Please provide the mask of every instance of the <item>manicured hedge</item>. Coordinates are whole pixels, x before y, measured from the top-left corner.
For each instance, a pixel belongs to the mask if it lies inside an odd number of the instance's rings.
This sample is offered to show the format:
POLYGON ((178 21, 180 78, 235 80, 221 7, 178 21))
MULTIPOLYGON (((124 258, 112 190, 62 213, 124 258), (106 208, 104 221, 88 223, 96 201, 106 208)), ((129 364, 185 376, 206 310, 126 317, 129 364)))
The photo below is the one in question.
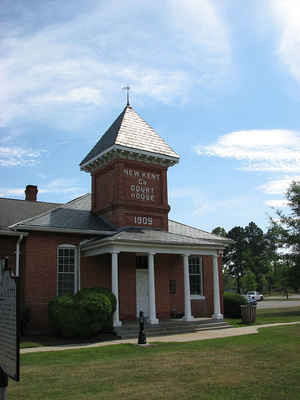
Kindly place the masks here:
POLYGON ((49 319, 55 330, 56 334, 66 337, 91 337, 104 330, 112 330, 112 316, 116 306, 116 300, 114 295, 108 290, 104 288, 96 288, 91 288, 83 289, 73 296, 69 295, 53 298, 48 305, 48 311, 49 319))
POLYGON ((247 299, 239 294, 226 292, 228 293, 224 293, 224 315, 225 317, 236 318, 241 318, 241 305, 248 304, 247 299))

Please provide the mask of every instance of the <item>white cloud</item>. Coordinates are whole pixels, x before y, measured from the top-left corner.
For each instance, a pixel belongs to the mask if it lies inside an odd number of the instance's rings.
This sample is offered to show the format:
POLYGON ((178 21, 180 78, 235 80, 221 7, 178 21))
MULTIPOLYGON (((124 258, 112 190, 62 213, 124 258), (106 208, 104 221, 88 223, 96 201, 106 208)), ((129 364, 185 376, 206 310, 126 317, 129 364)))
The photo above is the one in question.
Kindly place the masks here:
POLYGON ((282 199, 276 199, 274 200, 268 200, 264 203, 267 205, 271 207, 279 208, 286 207, 288 206, 288 202, 286 200, 282 199))
POLYGON ((198 145, 195 149, 198 155, 204 155, 235 159, 243 162, 242 169, 250 171, 266 171, 289 172, 300 172, 300 133, 295 131, 285 130, 250 130, 246 131, 238 131, 229 133, 218 138, 216 142, 208 146, 198 145))
POLYGON ((20 189, 20 188, 15 189, 13 188, 0 188, 0 197, 10 197, 12 196, 23 197, 24 199, 25 195, 25 188, 20 189))
POLYGON ((65 93, 52 93, 50 92, 46 94, 32 98, 32 102, 36 104, 47 103, 74 103, 93 104, 97 105, 102 104, 103 100, 98 89, 86 87, 76 88, 72 89, 65 93))
POLYGON ((17 146, 13 147, 8 147, 0 146, 0 167, 9 167, 31 165, 35 165, 39 163, 39 159, 42 151, 35 151, 31 149, 22 148, 17 146))
POLYGON ((264 184, 259 187, 264 193, 269 194, 281 194, 285 193, 290 185, 291 185, 292 181, 300 181, 300 176, 286 176, 286 177, 274 180, 271 180, 264 184))
MULTIPOLYGON (((210 90, 217 82, 220 87, 229 79, 231 61, 231 53, 228 33, 224 23, 209 0, 188 0, 184 2, 173 0, 157 5, 149 1, 126 0, 122 2, 92 2, 87 8, 90 12, 80 13, 69 20, 47 18, 48 24, 41 25, 36 13, 45 17, 46 13, 41 11, 42 4, 37 10, 24 8, 24 15, 12 24, 5 25, 0 32, 3 39, 0 43, 1 56, 0 61, 0 126, 6 126, 17 117, 39 118, 41 113, 54 123, 55 110, 68 110, 79 104, 90 108, 113 103, 122 96, 121 87, 129 83, 133 88, 134 96, 143 98, 148 96, 158 102, 189 101, 191 91, 195 92, 195 85, 210 90), (28 17, 39 24, 32 24, 34 31, 29 31, 28 17), (23 20, 27 22, 25 35, 23 20)), ((57 2, 53 4, 60 9, 65 6, 57 2)), ((15 7, 13 2, 6 7, 15 7)))
POLYGON ((279 30, 279 43, 277 51, 281 60, 286 66, 293 77, 300 83, 300 23, 299 25, 300 17, 300 11, 299 0, 269 0, 269 6, 275 22, 279 30))
POLYGON ((40 193, 82 193, 80 187, 76 182, 76 180, 72 179, 56 179, 51 181, 47 184, 38 189, 40 193))
MULTIPOLYGON (((40 194, 56 194, 58 193, 62 195, 71 195, 74 197, 76 197, 85 193, 86 193, 74 179, 56 179, 51 181, 45 185, 38 186, 38 198, 40 194)), ((0 197, 16 197, 24 199, 25 197, 24 192, 25 194, 25 186, 22 188, 12 188, 4 187, 0 188, 0 197)))
POLYGON ((196 187, 173 187, 175 188, 170 188, 168 192, 168 196, 170 199, 187 198, 198 198, 203 196, 203 189, 196 187))

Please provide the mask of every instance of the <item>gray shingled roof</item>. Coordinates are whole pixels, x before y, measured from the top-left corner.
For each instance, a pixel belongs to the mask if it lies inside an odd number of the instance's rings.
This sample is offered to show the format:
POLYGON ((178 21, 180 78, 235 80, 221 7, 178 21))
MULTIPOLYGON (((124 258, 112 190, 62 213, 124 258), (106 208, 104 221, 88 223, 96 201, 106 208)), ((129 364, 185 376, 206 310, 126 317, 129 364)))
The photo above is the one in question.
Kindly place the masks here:
POLYGON ((25 228, 42 228, 46 229, 49 228, 53 229, 55 228, 69 230, 80 230, 87 231, 85 230, 98 231, 111 231, 115 229, 110 223, 106 221, 101 217, 91 213, 91 194, 86 194, 69 202, 62 206, 41 214, 32 218, 27 219, 20 222, 16 225, 19 229, 25 228))
POLYGON ((226 238, 210 233, 207 232, 200 229, 183 224, 172 220, 168 220, 168 229, 170 233, 172 233, 200 239, 216 241, 231 242, 231 239, 226 238))
POLYGON ((80 164, 82 166, 102 155, 105 151, 115 145, 136 150, 140 150, 163 156, 179 159, 177 154, 138 114, 133 110, 131 106, 126 106, 122 113, 118 117, 80 164))
POLYGON ((65 204, 64 207, 68 208, 84 210, 91 211, 91 193, 87 193, 87 194, 81 196, 65 204))
POLYGON ((27 219, 40 214, 51 209, 54 209, 62 204, 34 201, 30 201, 14 199, 4 198, 0 198, 0 227, 7 227, 18 222, 22 220, 27 219))
POLYGON ((57 208, 44 214, 22 222, 17 225, 19 229, 25 228, 56 228, 68 230, 72 229, 79 230, 112 231, 112 226, 104 221, 101 217, 91 213, 90 211, 71 208, 61 207, 62 208, 57 208))
MULTIPOLYGON (((211 247, 224 247, 224 241, 218 240, 218 236, 215 240, 207 240, 198 238, 194 238, 183 235, 176 234, 168 232, 156 230, 139 228, 126 228, 128 229, 123 229, 119 232, 110 236, 102 240, 108 240, 112 242, 135 242, 140 244, 142 243, 166 245, 200 246, 211 247)), ((90 245, 95 241, 97 241, 96 237, 95 239, 88 241, 84 246, 88 247, 90 245)))

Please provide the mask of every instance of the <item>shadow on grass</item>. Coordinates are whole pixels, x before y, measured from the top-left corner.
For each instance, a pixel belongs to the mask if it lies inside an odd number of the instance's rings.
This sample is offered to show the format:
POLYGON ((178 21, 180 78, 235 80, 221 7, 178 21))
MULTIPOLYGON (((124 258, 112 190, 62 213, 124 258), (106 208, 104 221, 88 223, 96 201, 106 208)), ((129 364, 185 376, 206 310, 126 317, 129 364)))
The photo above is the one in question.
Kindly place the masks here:
MULTIPOLYGON (((270 309, 258 309, 256 313, 256 322, 253 324, 257 325, 277 323, 296 322, 300 321, 300 307, 294 307, 292 308, 270 309)), ((250 324, 243 323, 241 319, 237 318, 238 319, 226 318, 224 320, 234 327, 242 327, 250 324)))
POLYGON ((21 345, 20 347, 23 348, 50 346, 68 345, 75 344, 89 344, 107 341, 117 340, 119 337, 112 333, 104 333, 95 337, 85 339, 83 338, 67 338, 69 339, 59 337, 51 336, 40 335, 26 336, 22 336, 20 341, 21 345))
POLYGON ((283 309, 274 311, 268 310, 260 310, 258 313, 258 318, 261 317, 284 317, 282 318, 288 317, 292 317, 294 316, 300 318, 300 308, 297 309, 299 310, 289 310, 283 309))

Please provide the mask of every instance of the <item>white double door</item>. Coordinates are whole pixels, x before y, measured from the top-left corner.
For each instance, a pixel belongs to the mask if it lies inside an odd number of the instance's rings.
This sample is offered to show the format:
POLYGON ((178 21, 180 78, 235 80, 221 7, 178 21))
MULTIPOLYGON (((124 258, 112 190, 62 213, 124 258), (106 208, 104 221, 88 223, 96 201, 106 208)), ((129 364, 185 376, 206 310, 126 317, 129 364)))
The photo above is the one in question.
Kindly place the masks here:
POLYGON ((138 269, 136 271, 136 309, 137 317, 139 317, 140 310, 141 311, 143 311, 145 317, 149 317, 149 295, 148 274, 148 270, 138 269))

